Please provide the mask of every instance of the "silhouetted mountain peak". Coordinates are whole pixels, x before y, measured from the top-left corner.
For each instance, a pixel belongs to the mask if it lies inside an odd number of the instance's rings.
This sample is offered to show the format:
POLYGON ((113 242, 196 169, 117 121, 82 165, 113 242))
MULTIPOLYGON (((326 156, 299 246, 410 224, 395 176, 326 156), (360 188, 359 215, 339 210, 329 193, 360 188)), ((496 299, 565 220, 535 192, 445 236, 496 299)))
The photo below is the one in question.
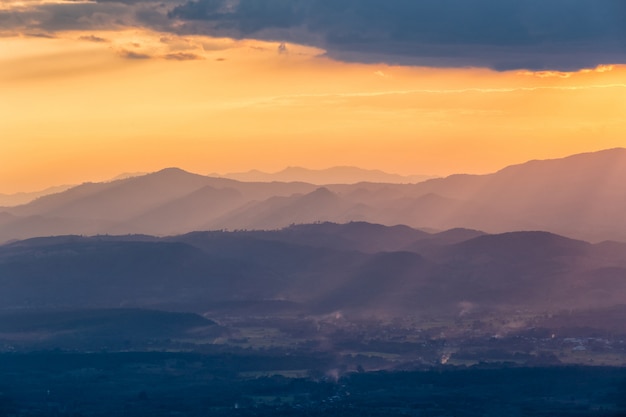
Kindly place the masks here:
POLYGON ((155 172, 154 174, 189 174, 189 172, 177 167, 167 167, 155 172))
POLYGON ((175 167, 168 167, 155 172, 144 175, 137 177, 132 177, 129 179, 146 178, 180 178, 199 177, 203 177, 202 175, 189 172, 179 168, 175 167))
POLYGON ((626 164, 626 148, 619 147, 592 152, 581 153, 559 158, 540 160, 531 160, 523 163, 508 166, 496 172, 496 174, 503 174, 516 173, 520 170, 547 170, 555 173, 561 171, 565 168, 570 168, 572 173, 576 173, 582 175, 592 175, 593 171, 589 169, 609 168, 626 164))
POLYGON ((533 259, 537 257, 552 257, 564 255, 579 255, 592 246, 588 243, 583 241, 571 239, 548 232, 538 231, 520 231, 500 234, 484 235, 453 245, 455 252, 471 256, 480 255, 489 255, 504 262, 520 259, 533 259))
POLYGON ((336 195, 326 187, 319 187, 314 191, 308 194, 308 195, 313 196, 317 196, 322 197, 327 196, 325 197, 334 196, 336 195))
POLYGON ((311 204, 317 206, 325 205, 325 204, 338 202, 339 196, 331 191, 325 187, 320 187, 312 192, 305 195, 300 198, 299 204, 311 204))

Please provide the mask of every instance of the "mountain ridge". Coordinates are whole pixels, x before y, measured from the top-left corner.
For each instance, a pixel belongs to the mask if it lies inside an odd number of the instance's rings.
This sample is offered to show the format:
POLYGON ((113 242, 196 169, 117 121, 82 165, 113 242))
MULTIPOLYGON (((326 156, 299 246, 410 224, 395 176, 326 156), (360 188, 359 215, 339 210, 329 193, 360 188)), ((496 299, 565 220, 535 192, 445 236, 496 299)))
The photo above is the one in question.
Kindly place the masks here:
POLYGON ((157 235, 179 234, 194 230, 237 229, 275 229, 294 224, 328 221, 335 222, 364 221, 388 225, 405 224, 412 227, 439 230, 462 228, 481 230, 491 233, 527 230, 543 230, 562 235, 595 242, 606 240, 626 241, 626 225, 622 219, 626 206, 626 189, 622 186, 626 173, 626 148, 616 148, 603 151, 574 155, 564 158, 530 162, 507 167, 495 173, 482 175, 459 174, 412 184, 369 183, 317 185, 303 182, 245 182, 190 173, 178 168, 168 168, 150 174, 103 183, 86 183, 63 192, 42 197, 26 205, 0 208, 0 242, 40 235, 63 234, 143 233, 157 235))
POLYGON ((285 182, 305 182, 317 185, 338 184, 355 184, 361 182, 404 183, 414 183, 423 181, 435 177, 430 175, 406 175, 394 174, 375 169, 366 169, 350 166, 336 166, 323 169, 313 169, 295 166, 289 166, 279 171, 271 173, 254 169, 246 172, 236 172, 224 174, 209 174, 212 176, 228 178, 246 182, 270 182, 274 181, 285 182))
POLYGON ((362 314, 420 315, 434 313, 454 316, 469 305, 488 311, 507 310, 558 311, 568 308, 606 308, 626 303, 626 245, 589 244, 546 232, 512 232, 496 235, 468 233, 464 240, 451 231, 438 235, 404 227, 391 227, 360 222, 343 224, 325 223, 293 226, 274 231, 198 232, 164 238, 145 236, 75 236, 34 238, 0 246, 0 275, 2 310, 38 308, 130 308, 184 311, 198 314, 248 302, 255 303, 278 300, 292 312, 327 314, 340 311, 362 314))

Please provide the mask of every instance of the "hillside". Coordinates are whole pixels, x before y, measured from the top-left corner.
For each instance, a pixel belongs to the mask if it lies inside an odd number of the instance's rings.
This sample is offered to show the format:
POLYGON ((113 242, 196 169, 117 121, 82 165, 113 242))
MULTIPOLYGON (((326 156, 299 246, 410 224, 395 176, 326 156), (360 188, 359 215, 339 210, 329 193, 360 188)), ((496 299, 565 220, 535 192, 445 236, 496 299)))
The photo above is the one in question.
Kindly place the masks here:
POLYGON ((25 240, 0 247, 0 301, 4 309, 53 308, 157 308, 200 313, 242 303, 275 302, 276 308, 286 307, 304 312, 329 313, 335 311, 369 314, 419 315, 433 312, 452 316, 467 308, 486 311, 519 309, 538 311, 572 308, 603 308, 626 303, 626 246, 595 245, 544 232, 521 232, 491 235, 456 230, 438 234, 430 234, 405 227, 388 227, 364 223, 336 224, 323 223, 290 227, 279 231, 201 232, 166 238, 141 236, 62 237, 25 240))

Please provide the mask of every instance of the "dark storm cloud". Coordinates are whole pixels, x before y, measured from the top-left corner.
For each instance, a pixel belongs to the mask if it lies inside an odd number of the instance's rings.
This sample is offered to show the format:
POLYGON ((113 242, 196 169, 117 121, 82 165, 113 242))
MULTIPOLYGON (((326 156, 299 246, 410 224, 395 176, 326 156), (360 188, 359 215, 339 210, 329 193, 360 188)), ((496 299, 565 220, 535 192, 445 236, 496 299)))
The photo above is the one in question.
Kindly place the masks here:
POLYGON ((626 63, 626 0, 98 0, 90 3, 45 4, 21 9, 0 10, 0 33, 37 33, 51 35, 60 30, 90 30, 137 26, 178 34, 196 34, 300 43, 324 48, 330 57, 345 61, 456 67, 477 66, 499 69, 572 70, 606 64, 626 63))
POLYGON ((99 0, 90 2, 43 3, 44 4, 29 3, 24 7, 19 7, 0 9, 0 29, 25 32, 37 31, 43 33, 52 33, 65 30, 95 30, 137 26, 165 30, 169 30, 172 20, 167 17, 167 13, 176 6, 182 4, 184 0, 123 0, 119 1, 99 0))
POLYGON ((77 30, 106 29, 133 23, 133 12, 128 6, 118 3, 105 4, 89 3, 80 3, 76 4, 67 3, 63 4, 45 4, 34 6, 20 10, 8 10, 0 12, 0 26, 26 32, 35 30, 44 33, 51 33, 64 30, 77 30))
POLYGON ((621 0, 256 0, 191 0, 170 10, 169 17, 188 23, 182 30, 242 38, 246 37, 283 41, 303 42, 325 48, 330 56, 343 60, 453 66, 485 66, 498 69, 512 69, 517 68, 570 70, 602 64, 626 62, 626 1, 621 0))

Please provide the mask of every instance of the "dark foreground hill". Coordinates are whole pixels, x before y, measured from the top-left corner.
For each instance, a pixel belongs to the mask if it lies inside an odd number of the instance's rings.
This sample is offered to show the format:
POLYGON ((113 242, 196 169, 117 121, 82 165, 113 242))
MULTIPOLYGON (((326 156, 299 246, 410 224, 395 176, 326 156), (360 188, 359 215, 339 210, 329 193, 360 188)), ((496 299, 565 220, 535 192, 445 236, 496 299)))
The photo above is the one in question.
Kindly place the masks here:
POLYGON ((0 312, 0 340, 16 349, 45 349, 51 346, 62 346, 66 349, 97 350, 111 350, 148 348, 156 342, 163 343, 171 338, 202 337, 210 341, 224 334, 225 330, 212 321, 192 313, 181 313, 135 309, 118 308, 108 309, 6 310, 0 312))
POLYGON ((359 315, 420 315, 434 313, 453 316, 469 311, 519 310, 556 311, 563 309, 602 308, 626 303, 626 246, 619 244, 591 244, 544 232, 519 232, 491 235, 462 230, 431 234, 405 227, 389 227, 364 223, 335 224, 322 223, 289 227, 279 231, 199 232, 168 238, 141 236, 52 237, 26 240, 0 246, 0 302, 4 310, 54 308, 152 308, 203 313, 210 310, 234 310, 261 303, 268 309, 314 313, 348 312, 359 315))
MULTIPOLYGON (((0 398, 0 413, 7 416, 124 416, 128 417, 181 415, 196 417, 209 416, 226 417, 281 416, 298 417, 392 417, 417 416, 499 417, 503 416, 550 417, 621 417, 626 410, 626 370, 618 368, 554 367, 515 368, 510 367, 457 369, 452 367, 405 372, 353 372, 338 379, 307 377, 290 378, 278 375, 246 378, 237 375, 234 371, 253 372, 263 363, 276 362, 276 358, 268 357, 266 353, 206 354, 171 352, 74 353, 50 352, 35 352, 27 354, 0 354, 0 376, 3 382, 3 392, 0 398)), ((312 359, 320 365, 332 364, 332 359, 317 356, 312 359)), ((282 357, 283 367, 294 359, 282 357)))
POLYGON ((41 237, 0 245, 0 416, 169 416, 173 415, 262 416, 367 416, 445 415, 466 416, 624 416, 626 345, 626 245, 612 242, 593 244, 544 232, 517 232, 492 235, 462 228, 433 234, 405 227, 355 222, 346 224, 324 223, 300 225, 274 231, 200 232, 165 238, 143 235, 41 237))

